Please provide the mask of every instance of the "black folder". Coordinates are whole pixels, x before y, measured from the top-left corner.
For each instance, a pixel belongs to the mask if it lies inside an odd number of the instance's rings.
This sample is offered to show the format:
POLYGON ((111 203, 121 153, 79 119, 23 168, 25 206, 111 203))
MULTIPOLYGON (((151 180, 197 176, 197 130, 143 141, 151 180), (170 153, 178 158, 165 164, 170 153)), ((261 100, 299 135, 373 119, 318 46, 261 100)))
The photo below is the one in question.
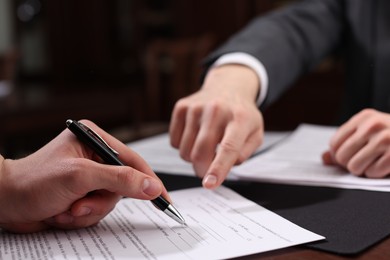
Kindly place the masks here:
MULTIPOLYGON (((276 213, 302 227, 325 237, 326 240, 303 245, 311 248, 344 255, 350 255, 359 254, 387 237, 390 233, 390 193, 384 192, 369 191, 346 189, 276 184, 254 182, 228 181, 223 184, 233 189, 243 196, 276 213)), ((198 178, 190 177, 159 174, 168 190, 200 186, 201 182, 198 178)))

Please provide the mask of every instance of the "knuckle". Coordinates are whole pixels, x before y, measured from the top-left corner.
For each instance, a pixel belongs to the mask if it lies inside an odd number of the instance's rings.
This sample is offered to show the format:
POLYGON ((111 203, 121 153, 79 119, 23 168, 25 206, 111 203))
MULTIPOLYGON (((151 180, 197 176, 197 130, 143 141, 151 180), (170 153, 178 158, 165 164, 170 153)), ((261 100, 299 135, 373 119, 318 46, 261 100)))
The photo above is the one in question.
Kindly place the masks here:
POLYGON ((222 108, 223 104, 224 103, 220 100, 218 99, 214 99, 210 101, 207 105, 208 109, 214 111, 214 110, 218 110, 222 108))
POLYGON ((376 145, 377 147, 380 146, 385 148, 386 149, 390 144, 390 131, 383 131, 379 134, 378 139, 378 144, 376 145))
POLYGON ((375 114, 375 110, 371 108, 366 108, 362 110, 359 114, 360 116, 364 118, 368 118, 374 115, 375 114))
POLYGON ((219 116, 223 113, 224 108, 223 107, 223 103, 221 101, 217 100, 214 100, 208 104, 207 105, 206 109, 208 113, 209 113, 212 118, 215 118, 219 116))
POLYGON ((235 113, 235 117, 241 120, 248 120, 250 118, 251 114, 249 113, 248 112, 245 107, 240 106, 236 108, 235 113))
POLYGON ((89 186, 90 180, 90 174, 86 174, 85 170, 88 166, 86 160, 74 158, 66 160, 62 165, 58 165, 59 169, 60 170, 56 172, 61 176, 56 176, 61 182, 71 193, 79 195, 84 195, 85 188, 89 186))
POLYGON ((115 176, 117 183, 121 183, 127 185, 131 185, 135 180, 137 173, 137 172, 134 168, 130 167, 116 167, 115 176))
POLYGON ((237 143, 233 140, 226 140, 220 144, 220 149, 225 152, 228 153, 237 153, 238 151, 238 147, 237 143))
POLYGON ((369 121, 367 126, 366 129, 366 133, 369 135, 378 131, 386 127, 384 123, 380 120, 376 120, 374 119, 369 121))
POLYGON ((234 111, 234 120, 239 124, 248 124, 248 122, 254 123, 252 122, 256 122, 259 120, 254 120, 253 115, 254 114, 248 113, 248 112, 245 108, 240 106, 241 107, 236 107, 234 111))
POLYGON ((188 101, 187 103, 186 99, 182 98, 184 99, 180 99, 175 103, 174 110, 182 110, 187 108, 188 106, 188 101))
POLYGON ((379 158, 369 167, 365 170, 364 175, 369 178, 383 178, 389 175, 390 173, 389 168, 390 170, 390 164, 388 163, 390 158, 390 154, 386 153, 379 158))
POLYGON ((176 116, 183 115, 187 112, 190 106, 189 104, 191 104, 185 99, 179 99, 175 104, 172 111, 172 116, 176 116))
POLYGON ((358 175, 362 175, 363 172, 362 171, 357 163, 351 160, 347 165, 346 167, 349 172, 354 174, 355 175, 360 176, 358 175))
POLYGON ((247 108, 243 107, 238 107, 234 112, 234 118, 236 122, 240 125, 247 125, 252 129, 256 129, 261 130, 263 126, 263 119, 261 114, 259 110, 250 111, 249 112, 247 108))
POLYGON ((199 105, 194 105, 189 108, 187 108, 187 117, 192 118, 196 120, 198 119, 196 118, 199 118, 202 113, 202 107, 199 105))
POLYGON ((80 175, 84 175, 84 170, 87 166, 86 165, 86 161, 75 158, 74 158, 67 160, 66 164, 65 165, 59 167, 64 167, 64 172, 67 173, 63 176, 67 182, 74 183, 78 183, 81 178, 80 179, 80 175))
POLYGON ((203 162, 205 160, 205 156, 204 153, 199 152, 201 151, 196 151, 194 150, 189 157, 189 160, 192 162, 197 164, 203 162))
POLYGON ((337 163, 343 166, 346 166, 347 165, 347 161, 341 153, 336 152, 335 156, 334 157, 337 163))
POLYGON ((221 109, 225 107, 228 107, 228 105, 226 101, 227 100, 222 99, 218 97, 215 97, 217 98, 213 98, 208 104, 208 107, 216 109, 221 109))
POLYGON ((192 161, 190 155, 189 157, 189 153, 187 151, 181 150, 179 152, 180 157, 184 160, 188 162, 191 162, 192 161))

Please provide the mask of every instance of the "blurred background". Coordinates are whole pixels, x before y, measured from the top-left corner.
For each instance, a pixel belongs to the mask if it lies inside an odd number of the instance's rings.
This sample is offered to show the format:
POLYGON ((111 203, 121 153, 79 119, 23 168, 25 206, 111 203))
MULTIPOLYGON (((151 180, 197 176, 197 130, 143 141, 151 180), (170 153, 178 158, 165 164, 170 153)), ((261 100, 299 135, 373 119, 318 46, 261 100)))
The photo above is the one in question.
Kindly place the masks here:
MULTIPOLYGON (((289 4, 295 1, 269 0, 163 0, 0 0, 0 152, 6 157, 16 158, 30 153, 46 143, 64 129, 66 119, 91 119, 125 143, 166 131, 174 103, 180 98, 196 91, 199 87, 202 59, 210 52, 255 16, 289 4)), ((302 122, 322 124, 333 123, 338 109, 343 73, 342 66, 330 56, 314 72, 298 81, 287 95, 265 111, 266 126, 268 130, 290 130, 302 122), (309 96, 319 93, 322 99, 314 101, 309 96)))

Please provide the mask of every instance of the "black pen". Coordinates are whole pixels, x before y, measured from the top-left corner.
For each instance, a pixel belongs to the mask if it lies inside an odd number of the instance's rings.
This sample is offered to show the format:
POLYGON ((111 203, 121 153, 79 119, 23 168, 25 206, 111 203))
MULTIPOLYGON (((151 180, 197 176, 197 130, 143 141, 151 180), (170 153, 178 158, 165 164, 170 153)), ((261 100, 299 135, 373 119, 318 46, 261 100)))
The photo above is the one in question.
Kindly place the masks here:
MULTIPOLYGON (((82 142, 91 148, 95 152, 108 164, 125 166, 125 164, 120 161, 118 157, 119 154, 113 149, 95 132, 87 126, 77 121, 68 119, 66 122, 68 129, 82 142)), ((185 220, 177 210, 165 199, 161 195, 151 201, 152 203, 170 217, 179 223, 185 225, 185 220)))

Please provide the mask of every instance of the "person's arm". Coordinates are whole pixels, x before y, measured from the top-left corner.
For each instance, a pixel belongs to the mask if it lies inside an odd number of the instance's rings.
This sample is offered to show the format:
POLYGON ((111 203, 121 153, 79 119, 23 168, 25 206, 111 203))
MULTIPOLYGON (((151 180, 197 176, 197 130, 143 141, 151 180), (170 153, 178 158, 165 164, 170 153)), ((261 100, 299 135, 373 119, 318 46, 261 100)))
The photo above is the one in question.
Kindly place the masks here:
MULTIPOLYGON (((262 96, 262 80, 255 71, 245 65, 233 63, 210 68, 199 91, 178 101, 173 110, 170 128, 171 144, 180 150, 181 157, 192 163, 197 175, 203 178, 203 185, 207 188, 216 188, 224 181, 232 166, 246 160, 261 143, 263 136, 263 118, 257 107, 256 100, 258 96, 262 96)), ((343 0, 310 0, 256 19, 240 32, 234 36, 225 44, 210 55, 206 60, 206 65, 210 66, 224 54, 236 52, 244 52, 256 58, 265 66, 269 79, 269 86, 265 104, 272 102, 282 93, 283 89, 304 72, 315 66, 323 58, 338 44, 343 30, 342 12, 343 0)))
POLYGON ((234 35, 221 46, 214 51, 204 60, 207 67, 211 66, 215 61, 223 55, 236 52, 242 52, 252 56, 259 60, 264 66, 267 72, 269 85, 267 93, 267 97, 263 105, 267 106, 272 103, 282 95, 289 86, 299 77, 312 69, 317 65, 327 56, 333 52, 342 45, 341 42, 346 29, 345 13, 343 0, 305 0, 285 7, 258 17, 253 20, 244 28, 234 35))
POLYGON ((119 158, 128 166, 114 166, 103 164, 98 156, 78 141, 76 137, 67 129, 46 145, 36 152, 27 157, 17 160, 13 160, 0 158, 0 204, 2 208, 0 212, 0 227, 13 232, 32 232, 52 227, 67 229, 85 227, 95 224, 110 212, 120 198, 124 196, 148 200, 154 199, 161 194, 165 197, 169 198, 167 193, 162 183, 143 159, 125 145, 89 121, 83 121, 106 140, 109 145, 119 152, 119 158))

